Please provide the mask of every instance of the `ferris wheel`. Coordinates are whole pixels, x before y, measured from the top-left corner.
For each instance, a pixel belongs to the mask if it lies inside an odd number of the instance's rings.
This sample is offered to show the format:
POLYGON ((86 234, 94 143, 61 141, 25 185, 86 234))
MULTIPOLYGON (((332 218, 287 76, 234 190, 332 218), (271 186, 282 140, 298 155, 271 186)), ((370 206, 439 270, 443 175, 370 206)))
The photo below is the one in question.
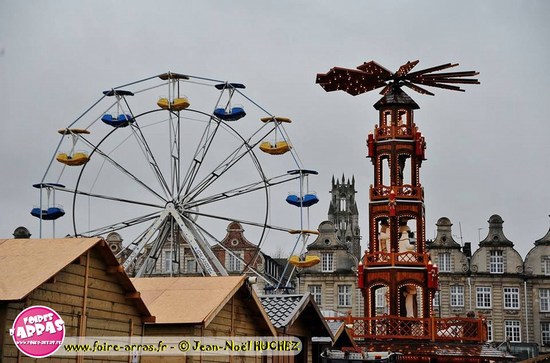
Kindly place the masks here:
MULTIPOLYGON (((40 189, 40 204, 30 212, 40 219, 40 235, 43 229, 42 223, 52 223, 71 236, 101 236, 114 232, 122 234, 127 242, 118 254, 126 270, 137 276, 149 275, 164 268, 171 274, 185 270, 179 248, 183 242, 188 246, 193 260, 205 275, 226 275, 226 270, 210 249, 219 243, 227 225, 238 221, 247 231, 247 236, 261 248, 266 240, 286 246, 292 256, 303 253, 300 243, 309 233, 304 218, 307 208, 318 201, 314 192, 308 190, 307 177, 317 172, 304 168, 286 130, 291 124, 291 119, 272 114, 247 95, 243 84, 168 72, 106 90, 101 97, 78 118, 59 131, 61 139, 41 181, 33 186, 40 189), (288 203, 297 208, 297 213, 272 213, 273 206, 288 203), (295 242, 287 243, 293 236, 288 232, 299 235, 295 242), (66 207, 50 202, 55 194, 54 203, 65 202, 66 207), (161 259, 169 261, 162 266, 161 259)), ((270 284, 279 286, 282 282, 270 280, 270 284)))

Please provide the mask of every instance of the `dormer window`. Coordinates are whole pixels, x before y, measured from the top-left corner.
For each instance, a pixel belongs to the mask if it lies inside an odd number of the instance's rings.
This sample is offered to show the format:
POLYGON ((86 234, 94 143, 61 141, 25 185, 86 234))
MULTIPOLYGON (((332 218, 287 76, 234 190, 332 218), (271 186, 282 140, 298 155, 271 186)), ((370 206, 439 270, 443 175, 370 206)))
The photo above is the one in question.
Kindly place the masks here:
POLYGON ((321 262, 322 272, 333 272, 334 270, 334 257, 332 252, 328 253, 322 253, 321 256, 321 262))
POLYGON ((542 262, 541 266, 541 270, 543 275, 550 276, 550 256, 543 256, 541 262, 542 262))
POLYGON ((490 251, 490 258, 489 263, 490 273, 499 274, 505 273, 504 272, 504 259, 503 252, 499 250, 492 250, 494 251, 490 251))
POLYGON ((438 255, 438 259, 437 264, 441 270, 438 271, 443 272, 451 272, 451 254, 447 252, 443 252, 445 253, 439 253, 438 255))

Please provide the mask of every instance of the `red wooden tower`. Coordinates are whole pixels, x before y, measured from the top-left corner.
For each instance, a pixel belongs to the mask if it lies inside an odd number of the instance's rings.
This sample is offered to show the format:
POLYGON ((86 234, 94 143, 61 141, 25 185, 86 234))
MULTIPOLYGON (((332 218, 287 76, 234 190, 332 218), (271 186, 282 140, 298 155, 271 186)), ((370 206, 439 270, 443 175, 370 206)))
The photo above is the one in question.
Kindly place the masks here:
MULTIPOLYGON (((478 75, 476 71, 440 72, 458 65, 450 63, 422 70, 411 72, 419 61, 407 62, 394 73, 372 61, 351 69, 335 67, 324 74, 317 74, 317 82, 327 91, 342 90, 354 96, 382 87, 382 97, 374 106, 379 113, 378 123, 367 138, 368 154, 374 167, 374 180, 370 187, 369 220, 369 245, 358 267, 358 284, 362 291, 365 301, 364 317, 347 317, 353 325, 355 338, 363 339, 371 349, 403 351, 413 362, 431 358, 455 357, 450 361, 464 361, 464 354, 473 362, 487 361, 480 345, 486 338, 486 329, 483 319, 471 317, 437 318, 432 312, 432 302, 438 287, 438 269, 431 261, 426 249, 424 193, 420 180, 420 168, 425 158, 425 140, 414 121, 414 111, 420 107, 401 88, 406 87, 423 94, 434 95, 423 86, 435 87, 458 91, 464 91, 456 84, 479 84, 478 80, 470 77, 478 75), (458 344, 445 353, 438 351, 441 342, 458 344), (423 344, 409 344, 424 340, 423 344)), ((497 351, 492 357, 500 355, 497 351)))
MULTIPOLYGON (((374 106, 379 112, 379 121, 374 130, 368 137, 368 154, 374 166, 374 183, 370 188, 369 219, 369 247, 363 259, 363 272, 359 285, 363 290, 365 301, 365 317, 377 316, 375 301, 376 291, 381 288, 388 308, 385 312, 390 316, 412 318, 428 318, 431 314, 431 302, 437 287, 437 268, 433 267, 426 252, 425 233, 425 213, 423 191, 420 181, 420 169, 424 156, 425 144, 424 139, 414 121, 414 110, 420 108, 400 87, 392 86, 374 106)), ((401 323, 394 327, 399 330, 401 323)), ((401 335, 401 330, 393 333, 401 335)))

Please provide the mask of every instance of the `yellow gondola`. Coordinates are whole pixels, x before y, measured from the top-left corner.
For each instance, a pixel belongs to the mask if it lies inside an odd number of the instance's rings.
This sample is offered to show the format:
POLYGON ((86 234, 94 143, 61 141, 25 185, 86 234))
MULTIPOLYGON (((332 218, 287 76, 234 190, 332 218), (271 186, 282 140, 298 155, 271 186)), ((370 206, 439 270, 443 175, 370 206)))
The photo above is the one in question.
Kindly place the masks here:
POLYGON ((60 153, 56 156, 56 160, 66 165, 71 166, 78 166, 86 164, 89 160, 90 159, 87 153, 81 152, 77 152, 72 155, 69 155, 65 153, 60 153))
POLYGON ((305 258, 300 258, 300 256, 299 256, 294 255, 289 258, 289 262, 296 267, 305 268, 311 267, 316 265, 320 262, 320 258, 317 256, 305 256, 305 258))
POLYGON ((289 230, 288 233, 293 234, 310 234, 319 235, 319 232, 315 230, 289 230))
POLYGON ((180 111, 185 109, 189 107, 191 105, 186 97, 178 97, 180 98, 176 98, 171 102, 166 98, 160 98, 157 103, 158 106, 164 109, 165 109, 173 111, 180 111))
POLYGON ((292 147, 285 141, 278 141, 274 143, 274 144, 268 141, 264 141, 259 146, 260 150, 266 153, 273 155, 280 155, 285 153, 291 150, 292 147))

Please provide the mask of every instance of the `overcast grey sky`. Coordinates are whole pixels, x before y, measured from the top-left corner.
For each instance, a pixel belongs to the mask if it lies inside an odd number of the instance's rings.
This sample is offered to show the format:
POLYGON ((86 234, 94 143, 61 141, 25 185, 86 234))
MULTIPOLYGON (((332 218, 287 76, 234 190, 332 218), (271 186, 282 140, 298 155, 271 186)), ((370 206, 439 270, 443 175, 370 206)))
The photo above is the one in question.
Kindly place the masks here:
POLYGON ((355 175, 364 247, 368 233, 368 188, 372 181, 372 166, 366 156, 365 139, 378 117, 372 105, 381 97, 376 91, 356 97, 340 92, 327 93, 315 83, 316 73, 328 71, 332 66, 354 67, 372 59, 393 71, 408 60, 420 59, 419 69, 450 62, 460 63, 460 70, 478 70, 481 85, 467 86, 465 94, 435 89, 436 97, 424 96, 405 90, 421 106, 414 118, 427 140, 427 160, 421 168, 421 181, 425 189, 428 239, 433 237, 437 219, 443 216, 450 218, 457 236, 460 222, 464 241, 476 242, 487 235, 487 219, 497 213, 504 219, 504 232, 523 256, 550 227, 549 157, 550 151, 547 102, 548 96, 550 49, 550 2, 544 0, 520 1, 501 0, 489 1, 206 1, 42 1, 0 0, 0 119, 2 123, 0 163, 1 170, 0 201, 4 212, 0 220, 0 237, 7 239, 18 225, 28 226, 34 238, 38 236, 38 220, 28 214, 39 198, 32 184, 40 181, 60 137, 55 131, 67 125, 99 98, 102 90, 166 71, 170 71, 246 83, 248 94, 275 113, 291 117, 295 122, 287 129, 304 165, 321 173, 310 181, 310 188, 318 192, 321 202, 310 210, 310 223, 316 227, 327 215, 331 176, 355 175))

